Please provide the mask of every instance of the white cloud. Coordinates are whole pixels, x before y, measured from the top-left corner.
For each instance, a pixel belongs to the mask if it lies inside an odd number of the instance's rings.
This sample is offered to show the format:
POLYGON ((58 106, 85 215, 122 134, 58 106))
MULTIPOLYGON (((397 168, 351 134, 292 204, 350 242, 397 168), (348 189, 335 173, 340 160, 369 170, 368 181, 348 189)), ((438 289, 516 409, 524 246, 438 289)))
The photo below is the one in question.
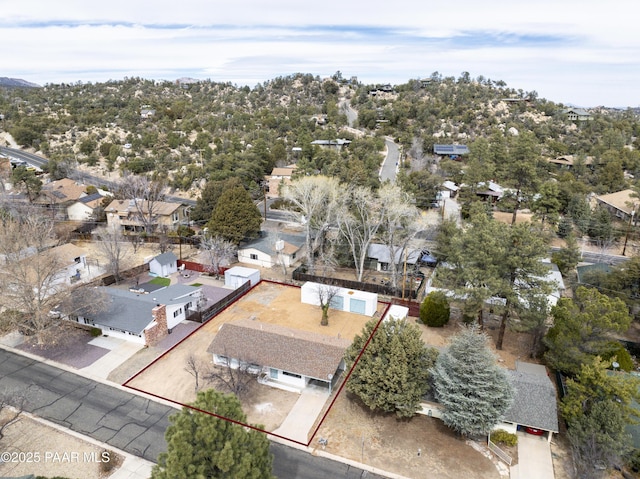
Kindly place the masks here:
POLYGON ((372 1, 367 3, 330 0, 305 5, 291 0, 218 2, 204 0, 88 2, 84 0, 41 1, 33 0, 0 0, 3 74, 41 83, 68 81, 98 81, 129 76, 173 78, 186 75, 252 85, 282 75, 298 72, 327 75, 341 69, 346 75, 357 75, 362 81, 399 83, 438 71, 445 75, 457 76, 463 71, 507 82, 511 87, 537 91, 553 101, 590 105, 637 106, 640 102, 636 90, 640 69, 640 40, 634 22, 635 3, 625 0, 610 2, 583 0, 524 2, 520 0, 465 0, 456 2, 372 1))

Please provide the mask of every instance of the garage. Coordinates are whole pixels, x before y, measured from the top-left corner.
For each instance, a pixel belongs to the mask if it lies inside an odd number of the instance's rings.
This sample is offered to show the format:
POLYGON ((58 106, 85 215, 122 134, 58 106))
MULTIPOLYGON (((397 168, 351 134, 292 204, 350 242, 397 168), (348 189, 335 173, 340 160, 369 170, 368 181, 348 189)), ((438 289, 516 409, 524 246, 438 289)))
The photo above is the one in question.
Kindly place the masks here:
POLYGON ((349 312, 360 314, 366 314, 366 301, 361 299, 351 298, 350 301, 350 305, 349 312))

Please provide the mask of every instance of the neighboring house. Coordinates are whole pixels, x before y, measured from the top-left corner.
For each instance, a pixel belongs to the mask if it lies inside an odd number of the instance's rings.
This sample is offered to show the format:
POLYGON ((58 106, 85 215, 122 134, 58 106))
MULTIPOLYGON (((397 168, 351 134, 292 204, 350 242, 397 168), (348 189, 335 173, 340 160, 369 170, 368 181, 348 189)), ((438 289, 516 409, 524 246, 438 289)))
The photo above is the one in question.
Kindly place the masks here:
POLYGON ((260 233, 265 236, 246 242, 241 243, 238 249, 238 261, 242 263, 250 264, 262 267, 269 268, 281 264, 290 267, 303 257, 306 249, 304 236, 278 233, 279 234, 271 234, 264 232, 260 233))
POLYGON ((34 203, 52 206, 67 206, 86 196, 86 185, 81 184, 71 179, 63 178, 63 179, 50 182, 43 185, 40 194, 34 203))
POLYGON ((568 120, 575 121, 583 121, 592 120, 593 118, 590 113, 583 109, 577 108, 569 108, 562 111, 568 120))
POLYGON ((551 164, 556 165, 558 169, 565 170, 571 170, 577 164, 581 163, 589 167, 593 167, 594 159, 591 155, 583 158, 572 155, 564 155, 554 158, 548 158, 546 161, 551 164))
POLYGON ((442 183, 442 189, 440 193, 440 199, 449 198, 455 198, 460 188, 453 181, 447 180, 442 183))
POLYGON ((67 207, 67 215, 69 220, 74 221, 85 221, 92 218, 96 210, 102 203, 104 196, 100 193, 96 193, 82 197, 67 207))
POLYGON ((179 225, 187 223, 187 208, 184 204, 162 201, 158 201, 151 203, 149 201, 140 199, 130 200, 113 200, 105 209, 108 227, 118 228, 125 233, 139 233, 148 232, 142 214, 147 219, 151 212, 151 221, 154 231, 163 228, 169 230, 175 230, 179 225), (150 207, 152 211, 149 212, 150 207))
POLYGON ((329 288, 335 290, 335 294, 330 303, 330 308, 351 313, 360 314, 371 317, 377 312, 378 295, 373 293, 333 286, 312 282, 305 282, 301 288, 301 303, 320 306, 320 292, 321 288, 329 288))
POLYGON ((203 298, 202 289, 198 287, 176 284, 144 294, 108 287, 98 288, 106 295, 106 305, 103 310, 95 313, 89 317, 77 316, 69 316, 69 319, 99 328, 107 335, 146 345, 154 345, 168 334, 181 322, 188 318, 188 311, 196 311, 203 298))
MULTIPOLYGON (((391 251, 389 247, 385 245, 373 243, 369 245, 367 255, 372 268, 374 268, 378 271, 387 271, 390 269, 391 259, 391 251)), ((421 257, 422 249, 407 249, 405 254, 405 248, 398 248, 395 252, 394 256, 396 265, 403 265, 405 261, 408 266, 415 266, 421 257)))
POLYGON ((312 145, 319 146, 322 148, 329 149, 340 150, 344 147, 348 147, 352 140, 342 139, 336 139, 334 140, 315 140, 311 142, 312 145))
POLYGON ((505 190, 502 186, 492 181, 488 181, 486 182, 478 183, 477 188, 476 195, 489 202, 494 202, 500 199, 504 196, 505 190))
POLYGON ((247 282, 250 282, 251 286, 254 286, 260 282, 260 271, 255 269, 236 266, 229 269, 224 272, 225 286, 235 289, 238 288, 247 282))
MULTIPOLYGON (((547 440, 551 442, 553 433, 559 433, 556 390, 547 373, 545 366, 531 363, 516 361, 516 370, 505 370, 508 379, 513 389, 514 394, 512 406, 505 412, 503 420, 496 425, 494 430, 502 429, 515 434, 518 429, 525 428, 532 428, 544 431, 547 435, 547 440)), ((421 402, 421 410, 417 413, 442 419, 443 408, 432 395, 421 402)))
POLYGON ((156 115, 156 110, 154 109, 143 108, 142 110, 141 108, 140 117, 143 119, 147 119, 151 118, 156 115))
POLYGON ((343 358, 350 341, 343 339, 294 329, 250 319, 244 319, 223 324, 207 350, 213 357, 214 364, 233 368, 246 367, 248 371, 259 374, 258 380, 263 384, 299 392, 311 383, 331 390, 345 366, 343 358))
POLYGON ((635 192, 630 189, 624 190, 609 194, 597 196, 595 198, 597 204, 605 208, 614 216, 624 221, 630 220, 632 215, 636 213, 640 204, 640 199, 631 196, 635 192))
POLYGON ((267 198, 277 198, 280 194, 280 185, 288 184, 297 167, 296 165, 291 165, 286 167, 277 167, 272 170, 271 174, 265 177, 265 178, 268 183, 268 190, 266 193, 267 198))
POLYGON ((502 423, 497 425, 495 429, 503 429, 513 433, 519 428, 533 428, 547 432, 547 440, 551 442, 553 433, 559 433, 556 390, 548 374, 545 366, 537 364, 516 361, 516 370, 506 370, 510 382, 514 390, 514 399, 512 405, 506 412, 502 423))
POLYGON ((178 269, 177 263, 178 259, 173 252, 169 251, 156 256, 149 262, 149 273, 154 276, 167 277, 174 273, 177 273, 178 269))
POLYGON ((433 144, 433 150, 434 154, 442 156, 449 156, 453 158, 457 158, 459 156, 469 154, 469 150, 466 145, 454 144, 433 144))
POLYGON ((542 279, 550 283, 552 289, 548 296, 548 304, 551 306, 555 306, 560 298, 564 296, 566 289, 562 276, 557 265, 547 259, 542 261, 543 264, 548 267, 549 270, 546 276, 542 279))

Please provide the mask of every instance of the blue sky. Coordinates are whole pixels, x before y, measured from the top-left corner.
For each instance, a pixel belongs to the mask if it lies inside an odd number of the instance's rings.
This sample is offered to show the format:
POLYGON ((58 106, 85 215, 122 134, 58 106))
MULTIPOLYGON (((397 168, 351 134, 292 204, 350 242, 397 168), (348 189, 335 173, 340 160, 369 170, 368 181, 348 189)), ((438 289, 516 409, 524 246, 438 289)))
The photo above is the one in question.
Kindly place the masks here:
POLYGON ((586 106, 640 106, 640 39, 635 22, 639 8, 633 0, 541 0, 534 2, 495 0, 460 0, 445 2, 406 0, 357 2, 329 0, 318 2, 246 0, 229 1, 193 0, 112 0, 100 3, 89 0, 0 0, 0 76, 17 77, 40 84, 65 82, 117 80, 127 76, 172 80, 184 76, 253 86, 278 76, 301 72, 326 77, 339 70, 346 76, 356 75, 361 82, 399 84, 413 78, 427 77, 434 71, 457 78, 463 71, 506 82, 512 88, 537 91, 539 96, 557 102, 586 106))

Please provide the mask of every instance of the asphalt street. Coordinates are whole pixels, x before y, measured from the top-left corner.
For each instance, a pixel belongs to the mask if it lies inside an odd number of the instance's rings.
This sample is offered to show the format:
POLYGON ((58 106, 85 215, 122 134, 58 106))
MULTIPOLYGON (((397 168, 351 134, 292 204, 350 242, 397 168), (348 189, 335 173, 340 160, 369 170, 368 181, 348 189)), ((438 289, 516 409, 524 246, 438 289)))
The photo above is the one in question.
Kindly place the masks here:
MULTIPOLYGON (((43 169, 48 165, 48 159, 31 153, 16 149, 5 147, 0 147, 0 154, 19 159, 25 161, 31 165, 43 169)), ((105 186, 111 190, 113 190, 118 186, 116 182, 92 175, 76 170, 74 173, 74 177, 77 181, 81 181, 86 184, 98 187, 103 187, 105 186)), ((197 200, 188 199, 166 195, 165 199, 169 201, 179 202, 190 205, 195 205, 197 200)))
POLYGON ((397 144, 390 138, 386 136, 385 143, 387 147, 387 154, 380 171, 380 180, 383 181, 389 180, 390 181, 395 181, 399 159, 399 149, 397 144))
MULTIPOLYGON (((0 395, 24 391, 29 401, 24 410, 135 455, 155 462, 160 452, 166 450, 165 431, 169 423, 168 418, 176 409, 115 387, 110 386, 0 348, 0 395)), ((271 449, 274 456, 274 474, 280 479, 316 479, 335 478, 354 479, 358 478, 379 479, 383 477, 342 463, 312 455, 306 452, 273 442, 271 449)))

